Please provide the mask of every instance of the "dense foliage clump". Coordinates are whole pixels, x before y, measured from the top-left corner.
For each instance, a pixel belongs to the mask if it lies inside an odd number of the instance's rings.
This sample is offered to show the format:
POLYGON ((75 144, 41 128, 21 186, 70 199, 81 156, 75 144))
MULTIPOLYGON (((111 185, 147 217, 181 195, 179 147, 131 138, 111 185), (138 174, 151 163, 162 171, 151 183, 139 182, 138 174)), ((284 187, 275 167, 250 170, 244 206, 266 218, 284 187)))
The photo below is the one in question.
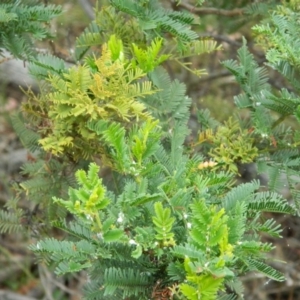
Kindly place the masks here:
MULTIPOLYGON (((30 7, 18 4, 0 4, 0 18, 7 29, 18 25, 20 38, 15 45, 8 45, 5 30, 0 37, 0 44, 18 57, 29 60, 31 75, 43 80, 43 87, 39 96, 29 92, 20 114, 13 117, 13 125, 25 147, 35 153, 35 159, 23 165, 22 172, 27 178, 17 189, 20 195, 25 190, 27 199, 39 205, 40 211, 34 221, 38 224, 43 221, 44 231, 30 248, 39 258, 54 266, 58 275, 86 270, 90 278, 84 292, 87 299, 243 299, 241 276, 251 271, 258 272, 274 280, 283 281, 285 276, 270 266, 268 253, 274 248, 272 244, 262 240, 262 233, 279 238, 282 228, 272 219, 264 219, 263 212, 297 214, 300 206, 299 194, 294 181, 300 165, 299 146, 299 133, 282 125, 284 119, 293 115, 299 121, 299 103, 297 19, 298 13, 293 4, 277 7, 269 16, 265 23, 256 25, 254 30, 267 52, 268 65, 278 71, 289 81, 291 88, 275 91, 269 86, 267 69, 258 65, 249 51, 245 40, 238 51, 237 60, 225 60, 222 65, 234 75, 242 90, 235 98, 236 107, 251 111, 248 123, 233 117, 221 125, 204 110, 197 113, 202 130, 198 134, 198 140, 188 144, 191 99, 186 94, 186 84, 170 77, 164 65, 171 61, 200 77, 204 71, 191 68, 186 58, 220 50, 215 41, 199 38, 194 28, 196 21, 192 14, 178 10, 165 10, 158 1, 132 1, 118 0, 96 11, 96 18, 77 40, 74 58, 76 64, 70 67, 59 58, 49 55, 31 55, 29 46, 22 40, 30 23, 22 22, 23 14, 35 13, 34 25, 29 32, 36 38, 48 38, 45 29, 38 21, 46 23, 60 12, 60 8, 49 6, 30 7), (258 180, 236 185, 240 164, 257 163, 260 172, 268 172, 270 178, 269 191, 262 190, 258 180), (286 173, 295 201, 291 203, 277 193, 280 172, 286 173), (51 235, 51 226, 67 233, 62 241, 51 235), (108 175, 102 179, 103 169, 108 175)), ((0 214, 0 231, 16 232, 21 230, 20 221, 25 215, 13 200, 0 214)))

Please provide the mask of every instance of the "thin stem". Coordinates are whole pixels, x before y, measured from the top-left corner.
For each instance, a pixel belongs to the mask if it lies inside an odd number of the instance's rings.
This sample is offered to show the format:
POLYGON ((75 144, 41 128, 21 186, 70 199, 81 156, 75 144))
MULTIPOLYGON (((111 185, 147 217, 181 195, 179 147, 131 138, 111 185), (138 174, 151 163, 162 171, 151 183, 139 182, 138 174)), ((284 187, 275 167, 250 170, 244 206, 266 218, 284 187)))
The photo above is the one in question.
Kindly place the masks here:
POLYGON ((100 231, 101 233, 102 229, 102 225, 99 215, 99 213, 96 213, 95 216, 96 222, 98 226, 98 228, 100 231))
POLYGON ((243 9, 239 9, 227 10, 210 7, 204 7, 198 8, 189 4, 183 2, 179 4, 178 3, 177 7, 185 9, 191 12, 192 13, 199 15, 208 15, 210 14, 223 16, 230 17, 235 16, 239 16, 243 15, 244 12, 243 9))
POLYGON ((280 117, 272 124, 271 129, 274 129, 276 127, 285 120, 286 116, 287 115, 283 115, 280 117))

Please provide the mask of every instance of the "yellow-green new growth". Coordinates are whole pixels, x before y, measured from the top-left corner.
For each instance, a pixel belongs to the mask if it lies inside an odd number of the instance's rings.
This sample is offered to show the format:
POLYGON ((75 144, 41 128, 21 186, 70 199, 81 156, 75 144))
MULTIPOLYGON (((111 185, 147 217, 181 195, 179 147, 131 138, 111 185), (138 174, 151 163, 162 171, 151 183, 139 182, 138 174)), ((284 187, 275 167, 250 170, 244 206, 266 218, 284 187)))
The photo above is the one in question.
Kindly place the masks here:
POLYGON ((133 52, 138 65, 143 71, 149 73, 147 72, 153 71, 155 67, 156 67, 166 60, 171 56, 166 54, 159 55, 159 53, 162 47, 162 44, 163 40, 159 38, 157 38, 152 41, 150 46, 145 49, 140 48, 136 45, 132 43, 133 52))
POLYGON ((61 76, 55 74, 48 79, 54 91, 43 96, 48 103, 48 110, 46 118, 51 125, 40 142, 44 149, 56 155, 63 153, 67 153, 76 159, 87 158, 93 155, 101 153, 101 148, 93 146, 98 142, 95 134, 89 130, 86 125, 87 121, 92 120, 105 120, 116 121, 122 124, 128 124, 134 120, 146 120, 151 118, 149 113, 145 111, 145 105, 138 99, 155 92, 150 81, 140 80, 145 77, 145 73, 137 66, 123 59, 122 43, 113 36, 108 44, 104 44, 102 48, 102 54, 100 58, 88 58, 85 64, 71 68, 61 76))
POLYGON ((254 139, 251 135, 247 129, 243 130, 237 121, 234 121, 230 118, 223 126, 219 126, 215 132, 209 129, 199 135, 199 143, 208 142, 212 147, 209 153, 215 162, 229 170, 235 173, 238 173, 237 162, 245 163, 253 162, 258 155, 258 149, 254 145, 254 139))
POLYGON ((102 226, 101 221, 99 217, 99 211, 105 209, 109 205, 110 201, 109 199, 105 197, 106 189, 102 184, 102 180, 98 177, 99 167, 95 163, 91 163, 89 169, 87 173, 83 170, 78 170, 75 175, 77 180, 80 187, 77 189, 69 188, 69 200, 64 200, 53 196, 53 201, 58 203, 65 207, 69 212, 79 217, 92 223, 92 227, 98 232, 102 232, 102 226))
POLYGON ((155 229, 157 233, 156 236, 157 240, 161 241, 163 247, 172 246, 176 245, 173 236, 174 238, 174 233, 171 231, 175 218, 170 216, 171 212, 170 208, 163 208, 162 203, 157 201, 154 205, 156 216, 152 216, 152 220, 155 226, 155 229))
POLYGON ((191 263, 187 256, 184 263, 185 271, 189 274, 187 277, 188 283, 183 283, 179 285, 180 290, 185 297, 189 300, 213 300, 217 299, 217 294, 220 289, 222 289, 223 285, 224 278, 216 278, 210 274, 198 274, 191 269, 189 264, 191 263))

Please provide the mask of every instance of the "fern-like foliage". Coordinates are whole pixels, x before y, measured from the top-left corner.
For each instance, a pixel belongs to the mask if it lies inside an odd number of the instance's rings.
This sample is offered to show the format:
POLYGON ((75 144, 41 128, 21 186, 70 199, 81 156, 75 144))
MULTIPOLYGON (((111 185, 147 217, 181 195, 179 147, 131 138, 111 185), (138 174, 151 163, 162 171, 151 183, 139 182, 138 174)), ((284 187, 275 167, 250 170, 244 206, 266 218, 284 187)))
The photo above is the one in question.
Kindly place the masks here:
POLYGON ((158 1, 153 1, 145 3, 144 5, 135 1, 129 0, 111 0, 110 2, 112 6, 119 10, 124 12, 138 19, 142 30, 149 30, 149 34, 156 32, 160 34, 168 32, 177 37, 179 41, 184 42, 189 42, 197 38, 197 34, 189 28, 191 24, 194 21, 193 16, 187 13, 168 11, 161 7, 158 1))
POLYGON ((152 1, 141 5, 133 1, 125 1, 111 1, 112 6, 104 7, 100 10, 96 12, 96 18, 77 40, 75 55, 75 60, 80 60, 90 50, 97 51, 96 47, 108 41, 112 35, 116 35, 117 38, 122 40, 124 47, 124 53, 129 56, 133 55, 135 60, 139 62, 140 68, 147 72, 151 71, 158 65, 169 57, 191 72, 198 76, 206 74, 204 70, 191 69, 188 63, 182 60, 186 58, 212 52, 221 49, 216 42, 210 39, 199 39, 196 33, 190 29, 190 25, 195 22, 193 15, 186 12, 172 11, 167 11, 161 7, 160 1, 152 1), (161 38, 166 33, 170 33, 176 37, 174 40, 164 39, 163 44, 161 38), (147 50, 144 49, 145 37, 149 46, 147 50), (161 46, 163 54, 157 57, 158 52, 161 46), (132 17, 128 18, 129 13, 132 17))
POLYGON ((100 120, 101 121, 89 121, 87 124, 87 128, 96 133, 100 140, 104 142, 111 150, 101 154, 103 161, 113 169, 118 170, 118 172, 125 174, 131 174, 137 178, 142 174, 148 172, 143 165, 143 162, 152 156, 159 146, 159 140, 161 135, 160 131, 157 127, 158 122, 156 121, 149 120, 140 127, 133 127, 127 134, 125 128, 119 124, 100 120))
POLYGON ((0 48, 5 48, 15 57, 26 60, 31 59, 37 54, 33 46, 34 40, 41 40, 53 37, 49 29, 48 25, 51 20, 62 13, 62 8, 59 6, 38 4, 34 1, 17 1, 15 0, 11 1, 3 0, 0 5, 0 48))
POLYGON ((75 185, 73 165, 72 167, 66 165, 65 163, 55 159, 51 159, 45 160, 46 156, 42 156, 38 159, 27 163, 22 166, 21 172, 25 179, 20 185, 20 187, 32 201, 34 203, 39 206, 38 213, 45 212, 45 220, 49 226, 50 221, 58 217, 64 217, 66 214, 66 210, 60 207, 52 201, 52 196, 66 195, 66 187, 75 185))
MULTIPOLYGON (((128 123, 134 119, 146 119, 150 117, 149 113, 145 112, 145 107, 138 99, 147 95, 155 92, 152 88, 151 82, 147 81, 140 82, 139 80, 145 75, 141 69, 128 63, 124 60, 119 59, 113 60, 112 55, 118 40, 111 40, 109 44, 103 46, 101 57, 93 61, 89 59, 86 64, 72 68, 59 75, 53 67, 49 81, 54 88, 54 92, 47 95, 42 96, 43 102, 49 102, 46 115, 41 113, 40 118, 46 119, 54 125, 44 135, 40 143, 45 150, 51 152, 56 155, 67 151, 77 160, 81 157, 88 158, 98 151, 94 149, 95 141, 95 134, 89 131, 86 126, 86 122, 89 120, 101 119, 106 120, 113 119, 124 123, 128 123)), ((31 106, 27 105, 28 110, 27 113, 31 114, 31 106)), ((60 73, 63 68, 59 67, 60 73)), ((121 51, 122 46, 117 54, 121 51)))
POLYGON ((12 212, 4 210, 0 210, 0 232, 3 233, 15 233, 22 232, 23 228, 23 226, 21 220, 24 214, 24 211, 20 209, 15 210, 17 211, 12 212))
POLYGON ((285 119, 294 115, 299 122, 298 111, 300 102, 299 93, 299 63, 298 46, 299 42, 297 33, 299 29, 296 20, 299 14, 294 8, 292 3, 286 6, 278 6, 277 10, 270 14, 266 22, 255 26, 254 30, 258 37, 259 42, 267 49, 267 64, 282 74, 290 83, 293 88, 293 92, 283 89, 275 93, 271 91, 267 79, 267 75, 266 68, 258 66, 253 57, 247 49, 244 42, 243 46, 238 52, 239 63, 233 60, 223 62, 224 66, 234 75, 243 89, 243 93, 235 97, 236 104, 240 108, 249 108, 252 112, 252 122, 249 129, 254 135, 254 144, 259 149, 268 148, 268 152, 260 153, 258 149, 258 166, 259 172, 266 172, 269 176, 269 187, 273 190, 278 191, 283 184, 282 177, 284 173, 289 176, 287 180, 290 186, 296 204, 298 208, 300 207, 298 194, 293 183, 293 174, 299 170, 299 157, 298 146, 299 140, 296 133, 282 124, 285 119))
POLYGON ((38 151, 39 147, 38 142, 41 136, 29 128, 26 127, 25 121, 21 114, 16 114, 11 116, 11 121, 14 129, 18 136, 20 136, 22 142, 25 148, 32 152, 38 151))
POLYGON ((151 46, 146 49, 148 50, 144 50, 138 47, 137 45, 133 44, 133 49, 134 55, 137 61, 139 66, 143 71, 148 73, 149 72, 155 69, 155 67, 156 67, 169 58, 169 55, 163 54, 165 55, 158 56, 162 46, 162 39, 156 39, 152 41, 151 46))
POLYGON ((128 17, 125 13, 118 11, 112 6, 106 6, 96 11, 96 16, 95 21, 92 22, 77 39, 75 53, 75 60, 81 60, 88 52, 98 53, 97 48, 104 43, 109 41, 110 37, 114 35, 119 39, 121 39, 125 47, 124 51, 128 54, 133 43, 139 46, 144 44, 145 38, 142 30, 137 20, 128 17))
POLYGON ((174 241, 173 237, 174 235, 171 231, 175 218, 170 217, 171 212, 169 208, 164 209, 161 203, 157 201, 154 205, 155 210, 156 214, 152 219, 154 224, 155 224, 155 230, 157 231, 156 238, 157 240, 162 242, 163 246, 167 247, 165 246, 173 245, 174 241))
POLYGON ((123 297, 136 296, 140 297, 146 294, 150 284, 149 280, 149 276, 136 270, 132 269, 123 270, 118 268, 109 268, 104 274, 104 279, 107 283, 105 291, 104 296, 113 295, 117 289, 123 290, 123 297))
POLYGON ((186 90, 186 86, 182 83, 177 80, 172 81, 166 71, 162 68, 158 68, 150 73, 149 76, 154 86, 159 90, 155 95, 146 96, 143 100, 147 105, 148 109, 150 109, 155 117, 161 120, 161 122, 164 126, 165 131, 167 131, 167 128, 173 130, 174 126, 177 121, 181 122, 186 125, 189 117, 189 108, 191 104, 191 99, 185 95, 186 90))
POLYGON ((53 56, 49 54, 38 54, 36 58, 31 60, 30 64, 29 65, 29 71, 32 75, 38 79, 42 79, 40 80, 46 79, 51 75, 55 74, 56 75, 62 75, 66 70, 65 62, 61 59, 53 56))
MULTIPOLYGON (((236 186, 234 181, 238 164, 259 161, 261 169, 273 166, 270 185, 277 186, 279 175, 275 167, 285 165, 285 170, 295 176, 300 161, 297 148, 300 136, 279 126, 281 119, 297 111, 297 94, 286 90, 273 94, 269 85, 266 69, 257 65, 244 43, 238 54, 238 61, 228 61, 223 64, 233 73, 244 92, 235 98, 239 108, 249 108, 252 114, 249 126, 231 119, 223 125, 212 119, 206 111, 199 112, 198 117, 202 124, 199 141, 191 145, 195 150, 186 147, 191 100, 186 94, 186 87, 176 79, 172 80, 162 66, 165 60, 177 60, 183 68, 188 68, 180 59, 219 49, 215 42, 197 39, 197 34, 191 29, 195 19, 188 13, 166 10, 156 1, 110 0, 111 6, 101 9, 93 22, 78 39, 75 55, 78 64, 68 69, 60 59, 49 56, 37 57, 31 64, 31 74, 46 81, 47 89, 38 97, 29 92, 29 101, 23 105, 23 115, 14 117, 16 130, 23 138, 24 145, 36 154, 21 170, 26 179, 19 185, 30 199, 36 203, 35 221, 50 224, 66 234, 61 240, 51 237, 42 238, 30 247, 40 259, 52 265, 58 275, 86 270, 89 282, 85 290, 87 299, 234 299, 233 292, 242 297, 242 287, 238 277, 249 271, 259 272, 275 280, 283 281, 282 274, 268 265, 268 255, 274 245, 261 241, 261 232, 278 238, 282 230, 273 219, 264 220, 263 212, 296 214, 296 207, 274 192, 261 192, 258 180, 236 186), (271 109, 279 115, 279 119, 270 114, 271 109), (46 208, 50 211, 46 218, 42 213, 46 208), (290 147, 284 145, 287 140, 291 143, 290 147), (201 148, 201 154, 196 153, 197 147, 201 148), (226 295, 226 286, 232 292, 226 295), (49 217, 51 211, 57 218, 49 217)), ((7 211, 0 212, 0 230, 7 232, 20 229, 13 224, 5 225, 5 221, 9 218, 16 222, 25 215, 10 202, 7 211)), ((5 12, 0 17, 7 22, 12 22, 15 16, 5 12)))
POLYGON ((200 145, 204 143, 210 145, 210 149, 208 154, 219 166, 223 166, 233 172, 238 172, 237 163, 249 163, 253 161, 258 155, 258 151, 254 145, 254 140, 249 133, 247 129, 242 130, 240 124, 236 121, 230 119, 222 126, 218 126, 214 133, 211 129, 201 132, 198 139, 198 142, 200 145))

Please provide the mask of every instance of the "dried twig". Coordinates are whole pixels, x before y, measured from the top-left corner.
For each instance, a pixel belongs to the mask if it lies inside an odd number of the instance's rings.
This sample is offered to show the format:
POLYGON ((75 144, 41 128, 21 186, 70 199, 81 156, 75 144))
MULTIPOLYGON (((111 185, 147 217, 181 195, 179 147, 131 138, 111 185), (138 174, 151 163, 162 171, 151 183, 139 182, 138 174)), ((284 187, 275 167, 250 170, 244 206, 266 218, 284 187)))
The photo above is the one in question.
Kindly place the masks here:
POLYGON ((199 34, 199 37, 202 38, 211 38, 215 40, 220 42, 224 42, 235 47, 241 47, 242 45, 243 44, 239 41, 234 40, 229 38, 228 36, 215 34, 207 33, 203 33, 205 34, 199 34))
POLYGON ((224 16, 228 17, 237 16, 243 15, 243 9, 238 9, 228 10, 220 9, 209 7, 204 7, 198 8, 189 4, 183 2, 179 4, 178 3, 177 7, 185 9, 191 12, 192 13, 199 15, 206 15, 211 14, 224 16))

